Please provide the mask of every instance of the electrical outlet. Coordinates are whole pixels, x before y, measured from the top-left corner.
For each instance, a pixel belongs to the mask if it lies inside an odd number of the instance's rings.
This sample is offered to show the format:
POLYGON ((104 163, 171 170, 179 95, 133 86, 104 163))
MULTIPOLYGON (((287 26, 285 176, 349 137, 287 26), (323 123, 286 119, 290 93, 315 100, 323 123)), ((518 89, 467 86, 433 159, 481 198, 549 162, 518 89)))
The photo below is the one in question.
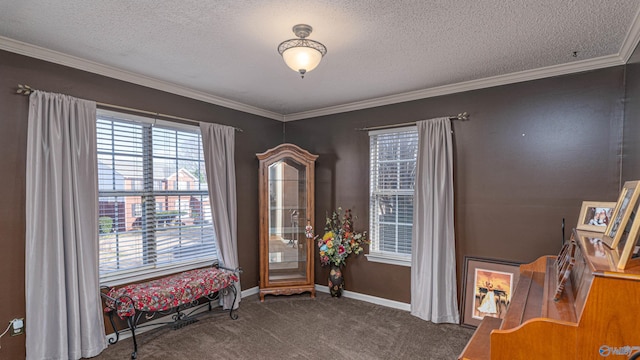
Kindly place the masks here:
POLYGON ((10 332, 11 336, 15 336, 24 334, 25 329, 24 318, 17 318, 12 320, 12 323, 10 328, 10 332))

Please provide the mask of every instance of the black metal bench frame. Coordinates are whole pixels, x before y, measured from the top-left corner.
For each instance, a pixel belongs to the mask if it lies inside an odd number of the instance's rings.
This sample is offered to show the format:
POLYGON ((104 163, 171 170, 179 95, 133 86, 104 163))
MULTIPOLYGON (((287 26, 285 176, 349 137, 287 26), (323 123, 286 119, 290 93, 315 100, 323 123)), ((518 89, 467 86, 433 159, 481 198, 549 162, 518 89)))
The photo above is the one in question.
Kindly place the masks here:
MULTIPOLYGON (((154 326, 159 328, 170 325, 175 330, 181 328, 197 321, 198 314, 193 313, 205 306, 208 306, 208 312, 213 311, 212 301, 218 301, 221 295, 226 295, 231 291, 234 296, 234 300, 232 304, 235 304, 238 294, 235 285, 235 281, 231 281, 228 286, 188 303, 181 304, 176 307, 163 311, 143 311, 139 310, 134 307, 135 314, 125 318, 129 329, 118 330, 115 322, 114 317, 120 304, 125 303, 134 303, 133 299, 129 296, 125 295, 115 298, 109 296, 102 290, 110 291, 113 287, 101 286, 101 296, 105 299, 113 302, 113 306, 109 306, 105 301, 106 307, 110 309, 107 313, 111 324, 115 332, 115 339, 112 337, 108 339, 109 344, 116 344, 119 340, 120 332, 131 331, 134 349, 131 355, 131 359, 136 359, 138 350, 136 336, 136 329, 154 326), (173 313, 171 321, 139 325, 140 321, 144 315, 145 320, 150 320, 159 315, 165 316, 173 313), (206 299, 206 303, 200 303, 200 299, 206 299), (191 311, 186 312, 187 308, 191 311)), ((229 315, 232 320, 236 320, 239 316, 234 312, 233 305, 229 310, 229 315)), ((218 268, 232 271, 235 273, 241 273, 239 269, 234 270, 221 267, 218 268)), ((228 310, 223 310, 220 312, 225 312, 228 310)))

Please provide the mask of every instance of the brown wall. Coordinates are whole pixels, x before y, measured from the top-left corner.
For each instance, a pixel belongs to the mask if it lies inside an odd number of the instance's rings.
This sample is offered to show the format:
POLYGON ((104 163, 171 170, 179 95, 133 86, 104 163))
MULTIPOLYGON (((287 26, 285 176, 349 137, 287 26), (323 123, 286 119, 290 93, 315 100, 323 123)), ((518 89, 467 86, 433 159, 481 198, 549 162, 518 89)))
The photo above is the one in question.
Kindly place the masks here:
MULTIPOLYGON (((615 201, 617 197, 620 178, 619 152, 621 147, 624 88, 624 67, 620 66, 584 73, 496 87, 357 111, 286 123, 285 139, 319 155, 316 167, 316 222, 320 232, 327 211, 339 206, 350 207, 359 218, 355 224, 356 230, 368 230, 368 152, 369 141, 367 132, 354 129, 370 126, 402 123, 460 113, 464 111, 471 113, 469 121, 453 121, 455 176, 455 223, 459 284, 461 280, 464 255, 528 262, 542 255, 557 253, 561 246, 561 220, 566 218, 566 239, 574 226, 583 200, 615 201)), ((345 285, 348 290, 403 302, 410 303, 410 268, 369 262, 363 256, 350 259, 345 272, 345 285)), ((327 269, 316 265, 316 283, 327 284, 327 269)))
POLYGON ((623 163, 622 177, 623 181, 636 180, 640 179, 640 82, 640 47, 637 47, 625 67, 626 72, 625 77, 626 97, 625 95, 624 136, 623 163))
MULTIPOLYGON (((1 332, 11 319, 25 316, 25 252, 25 175, 28 97, 15 95, 16 84, 28 84, 37 89, 62 93, 106 103, 163 113, 203 121, 209 121, 243 128, 243 132, 236 134, 236 163, 238 198, 238 239, 239 261, 244 270, 241 283, 244 290, 258 285, 258 184, 257 176, 258 161, 254 155, 281 143, 283 126, 281 122, 221 107, 187 98, 26 57, 0 50, 0 142, 2 149, 0 160, 1 177, 0 182, 0 245, 0 322, 1 332)), ((0 359, 24 359, 24 336, 12 337, 6 336, 1 339, 0 359)), ((40 299, 42 306, 46 306, 46 299, 40 299)))

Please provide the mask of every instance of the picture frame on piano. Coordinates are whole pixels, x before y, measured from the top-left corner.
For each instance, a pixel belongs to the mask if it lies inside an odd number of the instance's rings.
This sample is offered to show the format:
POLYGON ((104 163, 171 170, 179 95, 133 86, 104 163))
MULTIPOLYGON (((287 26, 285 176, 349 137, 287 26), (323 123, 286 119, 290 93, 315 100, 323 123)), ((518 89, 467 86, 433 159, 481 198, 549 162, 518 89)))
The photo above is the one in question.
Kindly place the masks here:
POLYGON ((629 217, 629 221, 623 232, 621 238, 616 245, 615 249, 619 256, 619 260, 617 268, 622 270, 640 265, 640 216, 638 213, 640 210, 640 202, 636 202, 633 207, 629 207, 632 209, 629 217))
POLYGON ((512 294, 517 284, 520 273, 519 269, 520 263, 495 259, 465 256, 464 261, 464 273, 461 316, 461 325, 468 327, 477 327, 485 316, 490 316, 498 318, 503 318, 510 303, 512 294))
POLYGON ((583 201, 576 229, 604 233, 611 219, 616 206, 616 202, 607 202, 583 201))
POLYGON ((605 239, 607 236, 611 239, 606 239, 605 241, 613 249, 617 248, 620 241, 627 232, 623 231, 627 228, 627 224, 632 213, 636 206, 640 192, 640 181, 626 181, 620 193, 612 218, 605 231, 605 239))

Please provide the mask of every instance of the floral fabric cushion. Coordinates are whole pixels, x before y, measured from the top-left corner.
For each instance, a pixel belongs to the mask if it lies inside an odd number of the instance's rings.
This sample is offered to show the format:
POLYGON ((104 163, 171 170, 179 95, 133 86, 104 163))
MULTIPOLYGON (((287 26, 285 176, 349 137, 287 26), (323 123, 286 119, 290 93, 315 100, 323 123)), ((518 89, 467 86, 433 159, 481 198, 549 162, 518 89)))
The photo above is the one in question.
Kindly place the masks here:
MULTIPOLYGON (((135 315, 135 310, 148 312, 163 311, 194 301, 206 295, 214 293, 238 281, 237 276, 233 273, 215 268, 203 268, 189 271, 144 283, 132 284, 119 288, 113 288, 106 294, 110 297, 121 301, 117 309, 117 315, 122 318, 135 315)), ((104 311, 109 312, 115 308, 114 301, 107 299, 104 311)))

